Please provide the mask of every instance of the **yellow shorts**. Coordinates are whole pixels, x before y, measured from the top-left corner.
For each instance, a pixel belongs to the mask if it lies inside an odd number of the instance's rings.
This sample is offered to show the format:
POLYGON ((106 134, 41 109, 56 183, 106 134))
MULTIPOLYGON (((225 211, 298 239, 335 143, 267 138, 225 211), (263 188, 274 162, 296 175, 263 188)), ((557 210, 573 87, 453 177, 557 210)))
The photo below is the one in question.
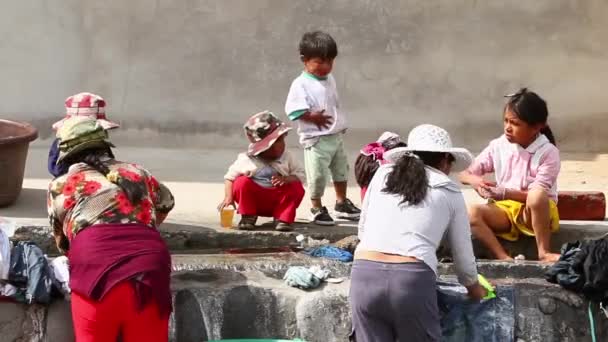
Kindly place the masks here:
MULTIPOLYGON (((511 223, 511 231, 507 233, 498 234, 499 237, 509 241, 517 241, 521 233, 528 236, 535 236, 533 229, 527 225, 524 219, 523 210, 526 204, 511 200, 505 200, 493 202, 496 206, 506 213, 511 223)), ((552 200, 550 200, 550 226, 552 233, 559 231, 559 215, 556 203, 552 200)))

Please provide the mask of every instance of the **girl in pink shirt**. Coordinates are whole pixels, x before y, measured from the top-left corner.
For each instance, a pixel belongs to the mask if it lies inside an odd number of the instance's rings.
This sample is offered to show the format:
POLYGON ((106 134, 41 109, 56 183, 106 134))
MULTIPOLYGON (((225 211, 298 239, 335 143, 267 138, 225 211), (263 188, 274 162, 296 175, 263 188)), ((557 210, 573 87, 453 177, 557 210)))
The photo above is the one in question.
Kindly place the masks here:
POLYGON ((476 159, 469 169, 460 174, 461 181, 473 187, 481 197, 488 199, 488 203, 469 207, 469 213, 473 236, 489 249, 497 259, 511 259, 495 235, 507 240, 516 242, 521 234, 535 237, 537 244, 539 260, 550 262, 555 261, 559 258, 559 254, 550 253, 550 235, 559 229, 559 217, 557 209, 557 179, 560 169, 560 157, 552 132, 547 124, 548 112, 546 102, 535 93, 524 88, 514 94, 508 95, 509 99, 504 109, 504 135, 492 141, 476 159), (496 182, 485 181, 482 177, 489 173, 494 173, 496 182))

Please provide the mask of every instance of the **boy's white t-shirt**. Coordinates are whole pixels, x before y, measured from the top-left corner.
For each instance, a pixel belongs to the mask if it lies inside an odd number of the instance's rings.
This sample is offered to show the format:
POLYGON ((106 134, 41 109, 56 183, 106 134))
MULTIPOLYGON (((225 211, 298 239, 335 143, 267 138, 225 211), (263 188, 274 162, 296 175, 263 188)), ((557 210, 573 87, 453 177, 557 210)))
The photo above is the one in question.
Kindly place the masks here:
POLYGON ((285 111, 290 119, 298 121, 298 133, 300 137, 300 143, 305 147, 309 147, 315 144, 321 136, 336 134, 345 131, 347 127, 345 115, 340 111, 339 100, 335 80, 330 73, 325 79, 320 79, 304 71, 301 75, 296 78, 292 83, 288 94, 285 106, 285 111), (304 110, 315 112, 324 110, 324 115, 332 117, 332 124, 327 128, 320 129, 314 124, 298 120, 291 114, 304 110))

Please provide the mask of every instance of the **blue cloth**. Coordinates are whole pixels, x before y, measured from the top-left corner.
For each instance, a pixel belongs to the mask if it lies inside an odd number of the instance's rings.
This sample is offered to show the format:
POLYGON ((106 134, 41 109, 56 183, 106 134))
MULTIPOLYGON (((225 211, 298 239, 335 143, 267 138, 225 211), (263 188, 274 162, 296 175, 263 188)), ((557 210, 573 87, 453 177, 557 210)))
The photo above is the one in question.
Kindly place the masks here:
POLYGON ((69 168, 69 167, 61 163, 57 164, 57 162, 59 155, 59 150, 58 146, 59 142, 59 139, 56 139, 52 142, 48 157, 48 170, 51 175, 56 178, 67 173, 69 168))
POLYGON ((510 287, 501 286, 496 288, 497 298, 478 302, 472 302, 467 297, 465 288, 457 283, 437 281, 438 295, 438 304, 440 312, 443 342, 507 342, 514 341, 515 318, 514 303, 514 290, 510 287))
POLYGON ((313 248, 304 252, 307 254, 314 257, 321 257, 336 260, 343 262, 351 262, 353 259, 353 255, 349 252, 333 246, 321 246, 319 247, 313 248))
POLYGON ((308 268, 300 266, 293 266, 289 268, 284 276, 285 283, 289 286, 305 289, 312 289, 316 288, 321 284, 322 280, 313 274, 308 268))

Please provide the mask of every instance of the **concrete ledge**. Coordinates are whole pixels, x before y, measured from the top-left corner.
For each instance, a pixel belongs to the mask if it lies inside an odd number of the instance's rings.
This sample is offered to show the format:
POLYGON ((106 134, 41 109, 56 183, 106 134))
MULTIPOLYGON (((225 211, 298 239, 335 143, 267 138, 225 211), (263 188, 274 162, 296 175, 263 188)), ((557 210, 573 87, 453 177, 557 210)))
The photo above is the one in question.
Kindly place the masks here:
POLYGON ((294 266, 303 266, 307 267, 317 265, 330 270, 333 277, 346 277, 350 275, 351 263, 344 263, 328 259, 311 257, 300 253, 278 253, 274 254, 227 255, 208 255, 176 254, 172 255, 173 272, 216 270, 228 270, 236 272, 241 272, 258 271, 272 278, 281 279, 289 267, 294 266))
MULTIPOLYGON (((296 236, 300 234, 317 239, 327 239, 333 242, 357 233, 357 228, 353 223, 332 227, 322 227, 313 225, 297 224, 293 232, 279 232, 267 226, 262 226, 256 231, 241 231, 234 229, 227 229, 214 225, 196 226, 184 224, 166 224, 161 226, 161 232, 170 250, 177 252, 189 251, 191 253, 211 253, 230 248, 273 248, 297 245, 296 236)), ((16 230, 12 240, 17 241, 30 240, 35 242, 47 255, 58 255, 51 229, 47 226, 22 226, 16 230)))
MULTIPOLYGON (((563 244, 578 240, 596 239, 604 237, 608 234, 608 221, 561 221, 560 226, 560 230, 552 235, 551 240, 551 250, 557 253, 559 252, 563 244)), ((521 236, 520 240, 516 242, 511 242, 499 239, 509 254, 513 256, 521 254, 525 256, 527 260, 538 260, 536 242, 533 237, 521 236)), ((490 253, 477 241, 473 239, 473 245, 476 257, 479 259, 492 259, 490 253)), ((443 244, 437 253, 440 258, 450 257, 450 253, 449 246, 443 244)))
MULTIPOLYGON (((357 227, 353 224, 330 227, 309 226, 301 224, 296 226, 296 230, 292 232, 278 232, 263 226, 257 231, 242 231, 231 229, 224 229, 214 225, 201 226, 177 225, 173 224, 161 226, 161 232, 170 249, 176 253, 204 254, 217 253, 229 248, 273 248, 297 245, 295 238, 299 233, 317 239, 327 239, 333 242, 357 233, 357 227)), ((562 221, 560 231, 552 235, 551 245, 553 251, 558 252, 563 244, 571 241, 589 239, 596 239, 608 234, 608 221, 562 221)), ((50 228, 42 226, 24 226, 17 229, 13 241, 30 240, 36 242, 48 255, 56 255, 58 252, 51 234, 50 228)), ((528 237, 523 237, 517 242, 501 241, 511 255, 524 254, 528 260, 537 260, 537 253, 535 239, 528 237)), ((476 256, 481 259, 487 259, 491 257, 484 248, 474 241, 476 256)), ((440 256, 449 256, 449 249, 443 248, 439 251, 440 256)))
MULTIPOLYGON (((562 245, 566 243, 578 240, 597 239, 602 237, 608 234, 608 221, 562 221, 560 225, 560 230, 551 236, 551 251, 559 252, 562 245)), ((522 236, 518 242, 501 241, 506 250, 513 256, 523 254, 527 260, 537 260, 537 250, 535 238, 531 237, 522 236)), ((490 258, 489 253, 476 241, 474 241, 475 255, 479 258, 490 258)))
MULTIPOLYGON (((338 274, 349 273, 350 264, 326 263, 321 259, 290 255, 278 255, 275 261, 271 256, 254 255, 249 258, 227 258, 223 260, 218 256, 196 255, 176 255, 176 271, 173 275, 172 285, 175 309, 171 319, 170 340, 182 342, 198 342, 210 339, 244 338, 302 338, 311 342, 328 342, 346 341, 351 328, 348 300, 349 279, 340 284, 325 284, 316 290, 304 291, 286 286, 281 279, 283 272, 292 263, 306 265, 320 263, 338 274), (268 267, 267 262, 276 265, 268 267)), ((493 278, 499 287, 509 287, 515 289, 515 340, 521 342, 544 341, 581 341, 590 339, 586 312, 587 304, 583 298, 537 278, 547 267, 534 262, 516 263, 480 262, 480 271, 493 278)), ((8 341, 73 341, 68 302, 58 301, 47 307, 0 303, 0 335, 8 341)), ((596 318, 598 336, 608 336, 608 321, 596 318)), ((442 277, 453 278, 450 264, 441 268, 442 277)))
POLYGON ((29 342, 64 341, 74 341, 72 329, 71 314, 69 303, 62 301, 57 301, 48 306, 36 305, 27 305, 8 302, 0 302, 0 341, 25 341, 29 342))

